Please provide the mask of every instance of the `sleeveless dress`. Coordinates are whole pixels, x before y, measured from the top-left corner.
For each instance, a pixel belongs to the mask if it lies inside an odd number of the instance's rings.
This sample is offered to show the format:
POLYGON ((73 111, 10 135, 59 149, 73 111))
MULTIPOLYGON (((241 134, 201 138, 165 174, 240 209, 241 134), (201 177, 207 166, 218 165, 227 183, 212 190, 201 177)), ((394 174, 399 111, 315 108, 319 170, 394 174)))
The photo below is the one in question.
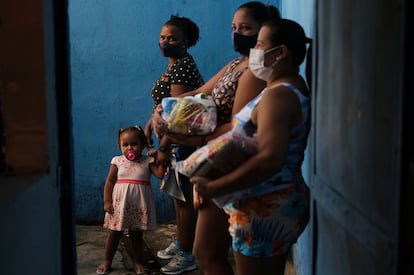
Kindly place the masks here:
POLYGON ((154 161, 152 157, 144 156, 137 160, 131 161, 127 159, 124 155, 112 157, 111 163, 118 167, 117 181, 114 187, 112 195, 114 211, 113 214, 104 213, 105 215, 103 227, 115 231, 123 231, 127 229, 132 230, 152 230, 156 228, 156 215, 155 202, 150 180, 151 174, 149 164, 154 161))
MULTIPOLYGON (((229 231, 233 239, 233 249, 243 255, 257 257, 269 257, 286 253, 304 230, 309 220, 309 190, 304 182, 301 169, 310 126, 310 99, 302 94, 296 87, 289 83, 281 83, 296 94, 300 100, 303 117, 301 124, 291 130, 291 136, 286 161, 281 170, 276 173, 260 184, 239 192, 238 198, 226 204, 223 208, 229 216, 229 231)), ((261 93, 232 118, 234 127, 242 127, 248 136, 254 137, 256 133, 256 127, 251 121, 252 110, 257 106, 266 90, 265 88, 261 93)))
POLYGON ((235 73, 233 73, 234 68, 243 61, 243 57, 238 57, 232 61, 221 79, 219 79, 212 92, 212 97, 216 105, 217 109, 217 124, 218 126, 231 121, 232 109, 238 84, 238 81, 243 72, 247 69, 247 66, 241 70, 235 73))

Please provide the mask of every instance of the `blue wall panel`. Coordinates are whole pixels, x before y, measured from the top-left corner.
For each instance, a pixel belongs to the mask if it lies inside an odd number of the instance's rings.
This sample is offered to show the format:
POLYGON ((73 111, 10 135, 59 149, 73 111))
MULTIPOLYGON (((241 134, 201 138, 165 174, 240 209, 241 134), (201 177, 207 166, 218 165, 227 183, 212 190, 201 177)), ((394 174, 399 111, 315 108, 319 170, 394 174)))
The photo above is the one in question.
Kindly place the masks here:
MULTIPOLYGON (((315 5, 316 1, 312 0, 287 0, 281 2, 281 10, 283 17, 294 20, 301 24, 304 29, 307 36, 315 40, 315 28, 314 24, 315 16, 315 5)), ((294 260, 297 274, 311 274, 312 272, 312 238, 311 223, 310 223, 299 239, 293 250, 294 260)), ((305 154, 305 159, 303 169, 305 181, 309 184, 311 175, 310 167, 309 146, 305 154)), ((304 66, 302 66, 301 71, 304 75, 304 66)), ((317 91, 313 91, 314 95, 317 91)))

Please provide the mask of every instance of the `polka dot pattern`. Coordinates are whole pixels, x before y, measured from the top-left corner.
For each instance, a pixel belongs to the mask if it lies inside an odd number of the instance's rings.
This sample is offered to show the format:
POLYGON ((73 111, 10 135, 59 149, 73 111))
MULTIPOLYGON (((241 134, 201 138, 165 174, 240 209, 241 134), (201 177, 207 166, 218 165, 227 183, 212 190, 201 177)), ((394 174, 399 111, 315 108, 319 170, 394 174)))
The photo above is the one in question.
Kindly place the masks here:
POLYGON ((155 81, 152 88, 151 95, 153 99, 154 103, 154 108, 159 104, 164 97, 171 97, 171 85, 183 85, 191 87, 191 90, 195 90, 204 84, 204 81, 192 56, 187 54, 185 57, 178 59, 173 65, 168 67, 163 73, 159 79, 155 81))

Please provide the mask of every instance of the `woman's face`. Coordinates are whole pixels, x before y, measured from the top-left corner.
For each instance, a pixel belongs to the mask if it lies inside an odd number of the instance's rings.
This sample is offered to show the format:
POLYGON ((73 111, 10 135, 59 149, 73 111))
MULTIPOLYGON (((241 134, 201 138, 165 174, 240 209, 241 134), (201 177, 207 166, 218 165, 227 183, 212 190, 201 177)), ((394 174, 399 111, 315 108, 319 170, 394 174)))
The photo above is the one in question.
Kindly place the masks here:
POLYGON ((275 60, 276 56, 277 56, 279 51, 277 49, 281 48, 279 47, 274 48, 276 47, 272 44, 271 37, 272 33, 269 27, 267 26, 262 26, 258 34, 257 42, 255 48, 256 49, 260 49, 264 51, 265 53, 264 57, 265 57, 264 61, 264 65, 267 66, 271 65, 275 60), (271 51, 265 52, 268 50, 269 50, 271 51), (275 49, 274 50, 270 50, 271 49, 275 49))
POLYGON ((261 49, 265 51, 272 48, 273 46, 270 39, 271 32, 268 26, 263 26, 260 30, 258 34, 257 42, 255 48, 257 49, 261 49))
POLYGON ((232 30, 243 35, 250 36, 255 35, 259 32, 260 26, 257 22, 255 22, 249 14, 248 9, 244 8, 241 8, 235 12, 232 23, 232 30))
POLYGON ((180 29, 173 25, 164 25, 161 30, 160 35, 159 43, 167 43, 173 45, 177 44, 182 43, 184 39, 184 35, 180 29))

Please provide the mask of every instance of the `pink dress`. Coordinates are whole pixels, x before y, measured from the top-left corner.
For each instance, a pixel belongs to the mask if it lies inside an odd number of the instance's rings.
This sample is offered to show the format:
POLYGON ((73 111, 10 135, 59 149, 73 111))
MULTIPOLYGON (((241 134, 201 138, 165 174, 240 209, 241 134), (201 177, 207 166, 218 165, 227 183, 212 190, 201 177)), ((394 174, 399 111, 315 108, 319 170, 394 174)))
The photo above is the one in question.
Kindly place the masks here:
POLYGON ((156 217, 155 202, 150 180, 151 176, 149 165, 153 161, 153 157, 143 156, 137 160, 131 161, 124 156, 114 156, 110 163, 116 165, 118 169, 117 180, 113 190, 112 197, 113 201, 114 213, 112 214, 105 213, 105 215, 103 227, 115 231, 123 231, 127 229, 132 230, 152 230, 156 228, 156 217))

